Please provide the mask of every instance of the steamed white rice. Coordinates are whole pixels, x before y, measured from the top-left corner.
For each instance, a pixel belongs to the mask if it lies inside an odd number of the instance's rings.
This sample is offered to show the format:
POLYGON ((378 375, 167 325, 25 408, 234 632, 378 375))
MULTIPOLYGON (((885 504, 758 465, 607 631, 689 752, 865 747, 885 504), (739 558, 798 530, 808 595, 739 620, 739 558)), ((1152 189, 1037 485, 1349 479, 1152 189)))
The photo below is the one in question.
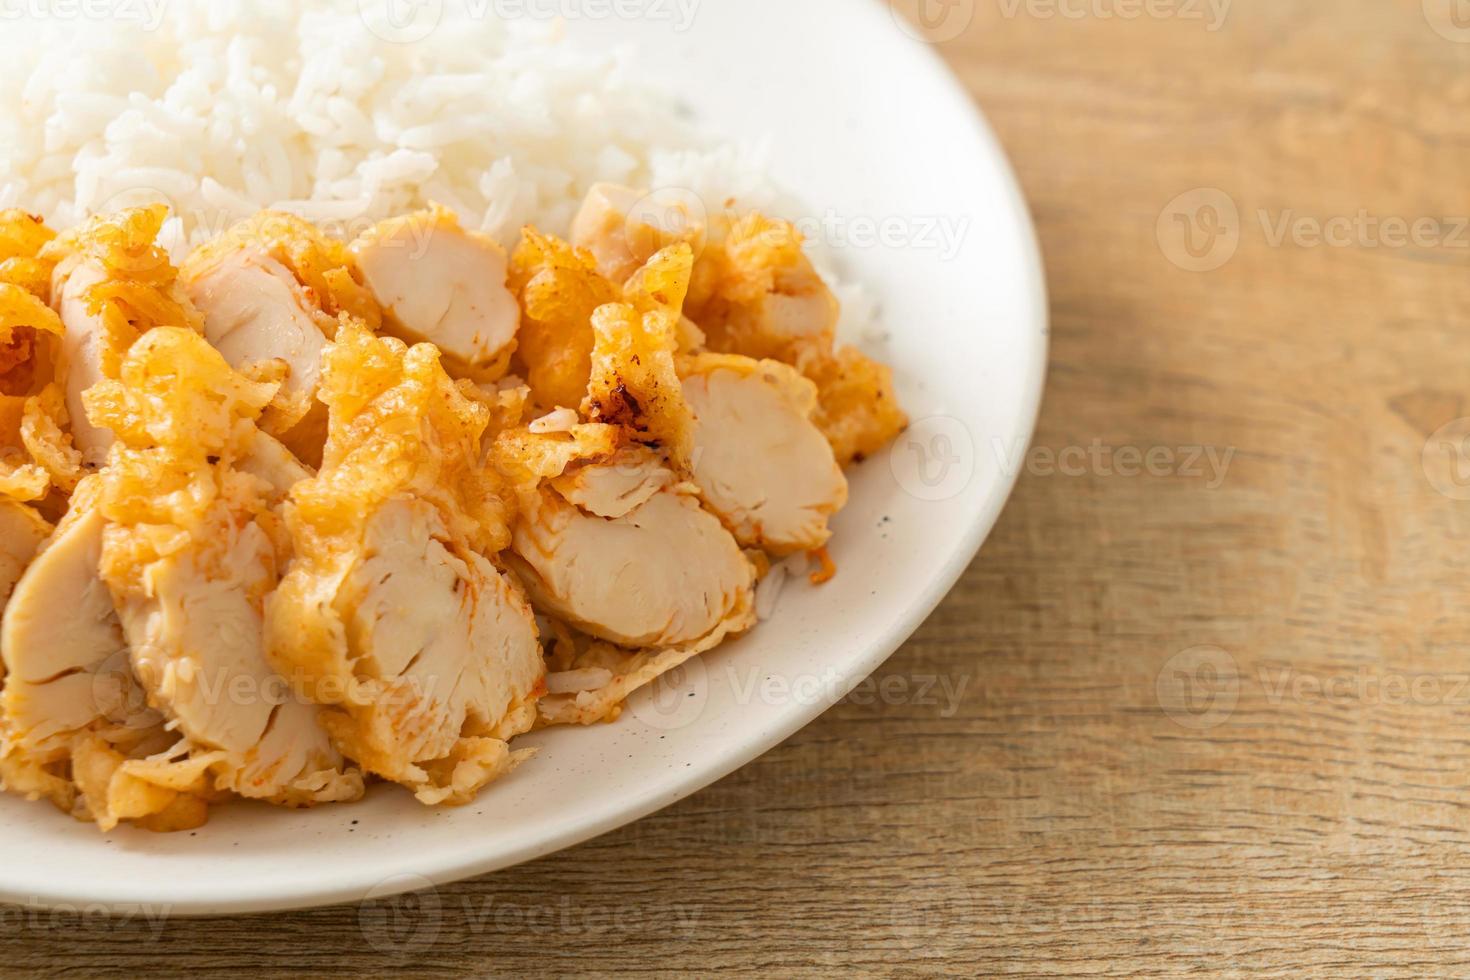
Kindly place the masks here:
MULTIPOLYGON (((563 235, 585 190, 597 181, 680 189, 708 202, 736 198, 742 206, 790 212, 767 174, 762 147, 722 145, 702 135, 673 100, 639 82, 631 53, 584 51, 563 40, 554 22, 497 19, 492 5, 446 0, 433 30, 406 35, 388 15, 388 0, 29 0, 0 29, 0 207, 23 207, 65 228, 96 212, 160 200, 174 210, 165 241, 179 254, 265 207, 292 211, 346 237, 384 218, 435 202, 454 209, 462 221, 510 245, 526 222, 563 235)), ((865 321, 868 309, 859 291, 838 286, 850 320, 865 321)))

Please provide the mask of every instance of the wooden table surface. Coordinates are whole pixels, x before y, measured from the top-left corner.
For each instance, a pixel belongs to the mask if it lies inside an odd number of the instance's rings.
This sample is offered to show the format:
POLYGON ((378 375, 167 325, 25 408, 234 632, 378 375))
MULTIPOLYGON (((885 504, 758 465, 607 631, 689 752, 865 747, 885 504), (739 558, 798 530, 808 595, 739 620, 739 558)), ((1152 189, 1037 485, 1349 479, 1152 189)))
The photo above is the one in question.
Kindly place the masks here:
POLYGON ((881 672, 894 696, 848 701, 751 766, 664 812, 576 849, 395 907, 152 925, 30 915, 0 919, 0 971, 136 976, 148 973, 417 974, 1160 975, 1195 972, 1414 976, 1470 972, 1470 617, 1461 598, 1470 579, 1470 281, 1470 19, 1433 0, 957 0, 932 9, 948 57, 1006 144, 1036 214, 1053 298, 1052 369, 1035 451, 999 527, 953 595, 881 672))

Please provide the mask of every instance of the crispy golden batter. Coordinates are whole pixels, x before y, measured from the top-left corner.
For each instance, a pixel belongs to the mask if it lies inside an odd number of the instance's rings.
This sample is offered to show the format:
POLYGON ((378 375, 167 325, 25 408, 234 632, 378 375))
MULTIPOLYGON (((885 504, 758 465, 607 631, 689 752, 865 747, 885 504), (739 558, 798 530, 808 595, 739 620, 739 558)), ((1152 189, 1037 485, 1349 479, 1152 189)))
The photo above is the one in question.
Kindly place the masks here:
POLYGON ((50 290, 51 264, 36 257, 54 236, 42 222, 21 212, 0 212, 0 256, 9 256, 0 261, 0 494, 21 501, 41 501, 53 488, 69 494, 81 476, 81 458, 72 446, 64 397, 54 381, 63 326, 61 320, 44 301, 50 290), (21 268, 13 263, 25 263, 34 274, 8 276, 6 270, 21 268))
POLYGON ((257 249, 267 254, 290 270, 334 325, 341 313, 347 313, 376 331, 382 325, 382 310, 365 283, 347 244, 323 234, 313 223, 288 213, 279 211, 263 211, 236 225, 223 235, 195 250, 184 263, 183 274, 189 278, 241 250, 257 249))
POLYGON ((54 261, 41 257, 46 245, 55 238, 55 234, 40 217, 18 210, 0 211, 0 282, 15 285, 38 297, 44 302, 50 302, 51 279, 54 261))
POLYGON ((131 353, 117 379, 100 382, 86 393, 85 400, 91 421, 111 429, 118 438, 102 475, 104 516, 116 526, 139 529, 139 534, 110 534, 100 570, 114 588, 142 588, 147 567, 177 550, 183 536, 205 526, 223 497, 233 497, 242 510, 254 495, 253 478, 216 469, 216 462, 241 460, 255 434, 255 420, 274 394, 274 386, 250 381, 237 373, 199 336, 181 328, 160 328, 151 332, 131 353))
POLYGON ((611 721, 631 692, 756 623, 755 586, 773 556, 821 548, 847 492, 839 466, 881 450, 906 424, 889 368, 834 342, 838 306, 791 224, 753 213, 667 233, 630 214, 638 192, 602 187, 579 214, 574 246, 528 226, 512 256, 466 231, 442 208, 386 222, 352 248, 293 215, 265 211, 195 252, 179 273, 155 241, 167 213, 159 206, 99 217, 60 237, 23 211, 0 212, 0 524, 16 546, 0 550, 0 601, 15 586, 0 645, 11 674, 0 696, 0 777, 7 789, 50 800, 83 820, 173 831, 203 824, 210 804, 238 795, 290 806, 355 799, 364 771, 405 785, 425 804, 462 804, 529 755, 509 742, 535 725, 611 721), (203 693, 239 676, 288 684, 286 700, 223 704, 203 693), (440 236, 411 268, 372 251, 420 230, 440 236), (548 671, 528 593, 556 637, 548 671), (50 613, 77 595, 76 622, 50 613))
POLYGON ((295 488, 293 527, 323 538, 356 529, 370 507, 396 493, 412 493, 432 502, 451 517, 451 531, 477 549, 491 554, 504 548, 509 535, 507 506, 499 476, 480 467, 480 448, 493 414, 484 403, 466 397, 463 389, 445 374, 433 345, 408 346, 395 339, 374 337, 362 324, 347 320, 325 358, 322 400, 330 409, 329 437, 319 478, 295 488))
POLYGON ((483 400, 470 398, 444 371, 436 347, 376 337, 346 317, 326 357, 321 396, 330 409, 330 432, 319 476, 295 485, 286 517, 297 558, 268 605, 272 660, 308 697, 330 706, 321 720, 338 748, 372 772, 410 787, 424 803, 462 803, 525 757, 507 746, 508 738, 531 727, 543 672, 530 605, 488 560, 509 542, 509 488, 497 473, 481 465, 482 442, 494 414, 483 400))
POLYGON ((710 350, 783 361, 796 367, 819 387, 819 406, 813 418, 830 442, 840 464, 845 466, 883 449, 907 426, 907 419, 898 402, 890 370, 851 346, 835 347, 834 339, 839 310, 836 300, 804 253, 802 237, 793 225, 754 213, 729 222, 725 233, 717 236, 695 265, 686 311, 705 332, 710 350))
MULTIPOLYGON (((114 597, 135 674, 154 705, 182 738, 164 758, 122 761, 118 772, 173 792, 198 793, 198 787, 294 806, 354 799, 363 791, 360 776, 333 750, 319 724, 317 706, 281 694, 287 685, 268 668, 264 646, 264 603, 290 550, 272 509, 285 491, 252 472, 251 457, 274 446, 255 426, 275 387, 238 375, 200 336, 184 328, 157 328, 133 346, 116 381, 102 381, 86 394, 92 420, 118 436, 102 474, 101 512, 106 521, 99 571, 114 597)), ((203 818, 201 808, 161 798, 164 808, 154 823, 164 827, 203 818)))
POLYGON ((826 436, 840 465, 844 466, 877 453, 890 444, 908 426, 908 419, 901 407, 893 384, 892 369, 870 358, 855 347, 843 346, 832 352, 814 352, 802 358, 796 366, 817 385, 819 402, 812 419, 826 436))
POLYGON ((522 314, 517 361, 523 370, 535 404, 545 409, 579 406, 587 391, 594 339, 591 317, 599 307, 619 300, 619 289, 599 274, 591 257, 562 241, 528 226, 512 256, 510 285, 521 304, 522 314))
POLYGON ((680 295, 676 285, 685 281, 692 256, 687 245, 679 245, 656 255, 638 276, 645 276, 650 288, 644 311, 630 304, 609 304, 596 310, 592 317, 595 342, 591 360, 591 376, 581 410, 589 420, 624 427, 636 441, 663 450, 678 471, 689 470, 694 418, 683 394, 675 364, 680 295), (675 285, 667 288, 656 283, 661 275, 668 275, 675 285))
POLYGON ((803 351, 831 348, 839 311, 837 301, 804 253, 802 237, 793 224, 752 213, 728 223, 728 230, 712 240, 695 265, 685 312, 705 333, 711 350, 793 363, 803 351))

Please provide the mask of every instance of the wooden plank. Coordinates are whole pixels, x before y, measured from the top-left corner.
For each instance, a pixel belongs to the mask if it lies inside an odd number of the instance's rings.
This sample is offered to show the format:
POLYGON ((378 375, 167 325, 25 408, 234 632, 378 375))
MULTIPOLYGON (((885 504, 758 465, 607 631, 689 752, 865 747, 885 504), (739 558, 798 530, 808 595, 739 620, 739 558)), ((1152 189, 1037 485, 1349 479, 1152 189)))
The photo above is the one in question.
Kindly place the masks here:
POLYGON ((1129 0, 1063 0, 1068 17, 1046 0, 977 0, 972 24, 942 49, 989 115, 1014 160, 1037 217, 1054 298, 1053 363, 1038 448, 994 537, 949 600, 880 673, 900 695, 844 704, 755 764, 661 814, 556 857, 441 891, 429 904, 401 908, 400 930, 356 909, 152 927, 8 918, 1 942, 7 970, 124 976, 241 970, 283 974, 706 975, 1176 975, 1184 972, 1420 976, 1470 972, 1470 725, 1470 619, 1461 600, 1470 567, 1470 510, 1452 467, 1470 427, 1430 436, 1470 412, 1467 168, 1470 48, 1434 30, 1447 4, 1240 0, 1217 27, 1181 16, 1103 17, 1129 0), (1191 273, 1183 230, 1207 253, 1208 216, 1194 207, 1225 197, 1239 215, 1237 245, 1217 270, 1191 273), (1126 447, 1154 452, 1154 474, 1127 475, 1126 447), (1385 219, 1420 222, 1418 241, 1400 242, 1385 219), (1313 221, 1335 234, 1335 244, 1314 244, 1313 221))

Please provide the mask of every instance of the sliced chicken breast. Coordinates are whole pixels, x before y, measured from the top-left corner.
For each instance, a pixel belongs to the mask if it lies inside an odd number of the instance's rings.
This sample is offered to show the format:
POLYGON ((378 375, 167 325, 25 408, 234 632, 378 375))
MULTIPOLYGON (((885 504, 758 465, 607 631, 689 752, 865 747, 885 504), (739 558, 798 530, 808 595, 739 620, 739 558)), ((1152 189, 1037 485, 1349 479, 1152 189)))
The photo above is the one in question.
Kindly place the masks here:
POLYGON ((106 751, 120 760, 124 751, 139 759, 176 743, 178 737, 164 730, 163 717, 150 708, 134 676, 111 594, 98 573, 105 523, 94 505, 96 483, 84 480, 71 511, 18 582, 0 628, 0 649, 8 674, 0 700, 0 776, 7 788, 35 799, 45 797, 66 812, 109 829, 124 817, 145 821, 177 805, 179 794, 166 790, 151 790, 125 776, 93 780, 89 790, 80 786, 76 754, 94 741, 111 747, 106 751))
POLYGON ((87 466, 98 467, 104 462, 113 438, 110 432, 91 423, 86 414, 82 394, 105 376, 103 368, 108 338, 101 312, 94 309, 87 299, 89 291, 108 280, 108 273, 100 261, 87 259, 59 266, 52 290, 57 299, 57 308, 65 327, 59 361, 59 374, 64 388, 67 411, 71 424, 73 442, 87 466))
POLYGON ((275 361, 286 369, 279 394, 261 423, 274 436, 287 436, 307 418, 316 406, 315 397, 321 374, 321 356, 336 322, 324 315, 290 269, 260 247, 247 246, 186 264, 183 283, 192 301, 204 316, 205 336, 233 368, 244 371, 275 361))
POLYGON ((406 785, 426 804, 468 802, 480 788, 525 758, 505 743, 532 726, 544 671, 533 613, 524 598, 488 559, 509 535, 492 482, 480 465, 480 449, 491 414, 450 379, 429 346, 406 347, 394 338, 375 338, 361 326, 344 324, 326 357, 325 399, 331 407, 331 436, 320 474, 295 486, 285 515, 297 557, 267 605, 272 663, 304 693, 327 706, 322 721, 339 749, 377 775, 406 785))
POLYGON ((620 287, 659 250, 682 242, 689 244, 696 255, 703 249, 706 235, 704 209, 692 194, 678 191, 644 192, 613 183, 598 183, 589 190, 571 227, 570 243, 592 255, 601 274, 620 287))
POLYGON ((436 208, 383 222, 352 245, 363 277, 387 315, 384 329, 409 343, 432 342, 442 350, 451 369, 483 380, 503 373, 515 340, 521 311, 507 284, 510 263, 505 249, 486 236, 464 230, 450 211, 436 208))
POLYGON ((41 544, 51 533, 51 526, 30 507, 12 500, 0 498, 0 614, 4 610, 15 586, 34 557, 41 544))
POLYGON ((57 367, 75 447, 85 464, 94 468, 104 463, 113 435, 90 420, 83 395, 100 380, 115 377, 123 357, 137 338, 153 327, 164 325, 199 330, 199 318, 178 285, 177 272, 156 241, 168 213, 164 206, 154 206, 98 216, 49 243, 40 254, 44 261, 55 264, 50 287, 51 299, 64 327, 57 367))
POLYGON ((116 381, 104 381, 88 398, 96 416, 111 425, 119 440, 98 480, 104 488, 99 507, 107 523, 100 568, 118 612, 137 680, 183 742, 167 761, 151 759, 147 779, 190 783, 208 778, 205 787, 291 806, 355 799, 363 791, 361 778, 333 747, 318 722, 319 706, 301 697, 268 665, 263 638, 265 596, 275 587, 284 553, 267 529, 278 525, 270 511, 281 495, 275 484, 294 478, 293 467, 280 465, 280 445, 254 428, 253 421, 270 401, 275 388, 243 378, 200 335, 165 327, 149 333, 131 348, 116 381), (234 463, 257 454, 264 479, 242 479, 253 467, 234 463), (164 491, 150 501, 141 490, 148 486, 164 491))
POLYGON ((611 519, 624 517, 647 502, 660 491, 671 486, 675 481, 673 473, 650 451, 638 449, 623 451, 599 465, 581 466, 552 479, 550 484, 567 501, 593 515, 611 519))
POLYGON ((711 350, 795 363, 805 354, 831 351, 840 311, 839 304, 803 250, 803 238, 795 226, 753 212, 728 224, 698 259, 684 312, 704 330, 711 350))
POLYGON ((681 372, 684 395, 697 416, 693 478, 706 505, 731 529, 741 544, 781 555, 820 548, 831 537, 828 520, 847 502, 847 482, 825 437, 811 420, 817 404, 816 386, 794 369, 780 362, 722 355, 703 355, 685 360, 681 372))
POLYGON ((112 598, 99 573, 105 520, 93 505, 74 508, 19 581, 11 597, 0 632, 0 644, 6 667, 6 684, 0 699, 9 741, 27 751, 42 754, 65 746, 70 737, 104 719, 135 729, 161 723, 162 718, 147 708, 140 691, 132 686, 126 645, 112 598))
POLYGON ((729 532, 683 488, 673 486, 672 475, 653 458, 636 463, 620 458, 608 463, 594 464, 556 482, 572 496, 546 486, 529 499, 515 532, 512 558, 537 606, 593 636, 628 647, 657 647, 691 643, 705 636, 746 605, 755 583, 754 570, 729 532))
POLYGON ((318 720, 320 708, 302 698, 266 663, 263 640, 263 600, 276 581, 274 546, 259 526, 230 518, 210 530, 207 541, 149 565, 146 591, 117 594, 119 614, 139 682, 189 744, 190 761, 211 771, 215 786, 245 796, 294 806, 355 799, 363 793, 362 781, 333 747, 318 720))
POLYGON ((504 740, 528 726, 527 694, 537 688, 543 672, 534 618, 527 602, 482 555, 457 550, 434 507, 421 501, 395 500, 385 504, 369 522, 361 556, 345 577, 333 603, 346 615, 348 649, 360 677, 359 693, 370 693, 370 703, 326 716, 327 729, 375 772, 413 787, 425 803, 464 802, 482 785, 486 776, 506 768, 512 760, 504 740))

